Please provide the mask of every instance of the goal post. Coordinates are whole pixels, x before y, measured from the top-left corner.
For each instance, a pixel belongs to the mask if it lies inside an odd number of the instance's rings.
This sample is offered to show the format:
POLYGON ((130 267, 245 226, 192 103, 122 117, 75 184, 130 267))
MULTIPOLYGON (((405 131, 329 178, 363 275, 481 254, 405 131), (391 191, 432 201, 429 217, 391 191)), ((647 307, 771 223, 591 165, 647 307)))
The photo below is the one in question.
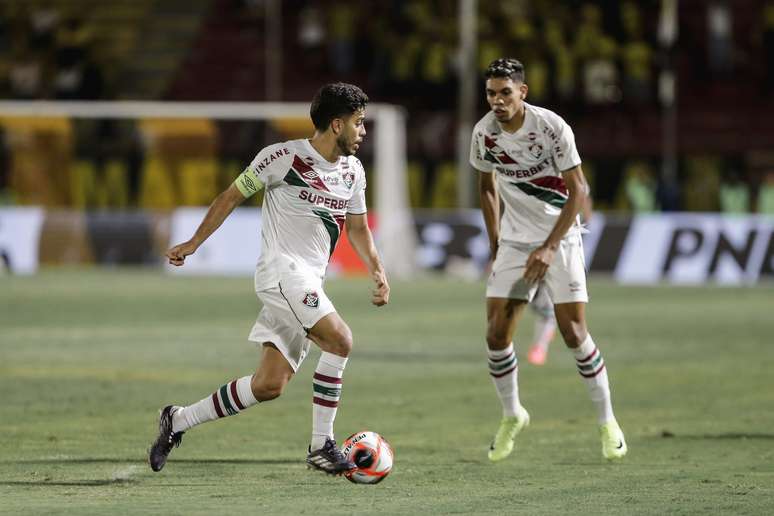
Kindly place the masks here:
MULTIPOLYGON (((406 149, 406 116, 401 106, 375 103, 368 106, 368 118, 373 122, 374 142, 373 148, 375 185, 371 184, 377 223, 376 233, 377 243, 388 272, 395 277, 410 277, 415 271, 416 239, 414 222, 409 203, 406 149)), ((0 101, 0 118, 136 119, 171 120, 198 119, 240 121, 267 121, 286 119, 309 119, 309 104, 300 102, 192 102, 170 101, 0 101)), ((262 146, 276 142, 263 142, 255 152, 262 146)))

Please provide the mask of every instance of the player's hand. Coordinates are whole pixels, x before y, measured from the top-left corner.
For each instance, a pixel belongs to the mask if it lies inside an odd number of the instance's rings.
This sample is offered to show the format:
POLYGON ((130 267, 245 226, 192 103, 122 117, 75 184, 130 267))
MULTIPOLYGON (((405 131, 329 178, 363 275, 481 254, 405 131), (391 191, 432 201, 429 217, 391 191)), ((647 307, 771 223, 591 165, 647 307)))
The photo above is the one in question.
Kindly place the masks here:
POLYGON ((546 246, 542 246, 531 252, 527 260, 523 278, 528 282, 532 283, 537 282, 543 279, 549 266, 552 262, 554 258, 554 250, 546 246))
POLYGON ((383 306, 388 303, 389 299, 390 288, 383 270, 379 269, 374 271, 372 274, 372 279, 375 283, 375 287, 372 292, 372 303, 376 306, 383 306))
POLYGON ((494 262, 496 258, 499 247, 496 243, 494 246, 490 246, 490 254, 486 266, 484 270, 484 277, 488 277, 491 273, 493 269, 494 262))
POLYGON ((187 241, 187 242, 179 244, 171 248, 167 251, 166 256, 169 260, 169 263, 176 266, 183 266, 186 257, 194 253, 198 247, 192 241, 187 241))

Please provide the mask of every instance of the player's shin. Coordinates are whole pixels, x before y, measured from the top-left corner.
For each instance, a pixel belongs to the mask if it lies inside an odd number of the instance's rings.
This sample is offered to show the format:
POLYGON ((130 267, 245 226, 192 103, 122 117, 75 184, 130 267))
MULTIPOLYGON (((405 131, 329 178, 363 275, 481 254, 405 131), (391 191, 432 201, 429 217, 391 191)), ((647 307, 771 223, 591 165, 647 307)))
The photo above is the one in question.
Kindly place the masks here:
POLYGON ((488 349, 488 368, 503 408, 503 415, 506 417, 514 417, 518 415, 520 404, 518 389, 518 362, 513 344, 511 343, 507 348, 500 350, 494 350, 488 349))
POLYGON ((177 410, 173 416, 173 431, 178 432, 184 432, 192 427, 205 422, 237 414, 249 407, 255 405, 257 401, 250 387, 252 376, 244 376, 222 386, 210 395, 195 403, 177 410))
POLYGON ((322 352, 313 379, 313 417, 311 450, 319 449, 323 447, 327 438, 334 439, 333 426, 341 393, 342 379, 343 373, 348 359, 328 352, 322 352))
POLYGON ((615 420, 612 407, 610 391, 605 363, 600 351, 594 343, 590 335, 587 336, 583 343, 573 351, 579 373, 584 380, 589 391, 590 397, 596 408, 599 424, 602 425, 615 420))

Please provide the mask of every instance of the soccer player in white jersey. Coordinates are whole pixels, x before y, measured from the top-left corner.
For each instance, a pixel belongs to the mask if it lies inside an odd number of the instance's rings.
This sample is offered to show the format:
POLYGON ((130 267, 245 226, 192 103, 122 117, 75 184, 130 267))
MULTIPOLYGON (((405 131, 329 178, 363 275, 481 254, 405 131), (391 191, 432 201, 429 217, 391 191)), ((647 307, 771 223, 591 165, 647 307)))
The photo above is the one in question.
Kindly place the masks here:
POLYGON ((492 62, 486 72, 486 96, 491 109, 474 127, 469 161, 479 172, 479 188, 482 208, 494 261, 486 292, 488 364, 503 410, 503 417, 488 454, 491 461, 503 460, 512 452, 516 435, 529 424, 529 414, 520 403, 517 379, 518 364, 512 338, 521 314, 542 281, 552 301, 560 333, 574 355, 579 373, 587 386, 598 416, 603 456, 608 459, 620 459, 627 451, 624 435, 614 417, 605 363, 586 326, 585 305, 588 300, 579 220, 578 216, 588 192, 572 130, 564 120, 553 112, 524 102, 528 91, 522 63, 514 59, 504 58, 492 62), (500 218, 500 198, 505 206, 500 218))
MULTIPOLYGON (((529 305, 534 314, 534 326, 532 338, 532 344, 527 355, 527 359, 531 364, 540 366, 545 364, 547 360, 548 351, 550 344, 554 337, 556 330, 556 319, 554 313, 553 302, 549 296, 547 288, 541 283, 529 305)), ((587 224, 590 220, 592 211, 591 204, 591 196, 587 195, 581 212, 583 224, 587 224)))
POLYGON ((255 290, 263 305, 248 338, 261 348, 262 357, 255 373, 230 381, 202 400, 187 406, 167 405, 161 412, 158 437, 149 451, 149 461, 154 472, 162 469, 172 448, 180 444, 183 433, 198 424, 237 414, 251 406, 277 398, 297 371, 313 342, 322 350, 313 378, 313 417, 311 441, 306 459, 309 466, 331 474, 341 474, 356 467, 343 456, 334 439, 333 426, 341 392, 343 374, 352 346, 352 333, 323 290, 323 281, 328 261, 345 226, 349 240, 369 271, 375 285, 371 301, 376 306, 387 305, 390 289, 367 223, 365 196, 366 181, 363 167, 354 155, 365 135, 364 119, 368 97, 359 87, 337 82, 323 86, 314 97, 309 111, 316 130, 312 138, 284 142, 265 147, 230 187, 215 199, 193 237, 188 241, 173 247, 166 254, 171 264, 179 266, 218 228, 235 207, 262 188, 266 189, 262 213, 262 251, 255 274, 255 290))

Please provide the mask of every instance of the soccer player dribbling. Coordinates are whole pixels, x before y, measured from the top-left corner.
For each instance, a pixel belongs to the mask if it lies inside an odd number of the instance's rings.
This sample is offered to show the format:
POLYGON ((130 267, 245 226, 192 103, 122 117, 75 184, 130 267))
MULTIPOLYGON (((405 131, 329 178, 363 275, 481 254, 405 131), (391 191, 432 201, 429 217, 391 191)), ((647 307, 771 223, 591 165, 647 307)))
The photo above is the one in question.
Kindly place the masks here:
POLYGON ((316 130, 311 139, 294 140, 271 145, 261 150, 235 182, 215 199, 192 238, 171 248, 166 254, 170 264, 180 267, 222 223, 235 207, 262 188, 266 189, 262 213, 262 250, 255 273, 255 291, 263 306, 248 338, 261 347, 262 357, 255 373, 230 381, 205 398, 188 406, 168 405, 161 410, 158 437, 149 450, 149 462, 154 471, 162 470, 173 447, 179 446, 184 432, 199 424, 237 414, 255 404, 277 398, 297 371, 313 342, 323 351, 313 375, 313 417, 311 441, 306 462, 312 468, 336 475, 355 469, 355 465, 344 457, 334 439, 333 427, 342 387, 342 377, 352 346, 352 333, 323 290, 323 281, 328 261, 345 225, 349 240, 368 269, 375 286, 371 301, 376 307, 388 304, 390 289, 367 222, 365 198, 366 179, 362 164, 354 156, 365 135, 364 119, 368 97, 358 86, 342 83, 324 85, 315 95, 309 111, 316 130))
POLYGON ((564 341, 574 355, 578 371, 587 387, 597 413, 603 456, 607 459, 620 459, 628 452, 624 435, 614 416, 605 362, 587 329, 584 306, 588 301, 579 215, 589 191, 570 126, 554 112, 524 102, 528 91, 523 65, 515 59, 501 58, 491 63, 486 71, 486 97, 491 109, 474 127, 471 144, 470 163, 478 171, 481 206, 489 238, 493 264, 486 291, 488 367, 503 409, 503 416, 488 453, 490 461, 504 460, 513 451, 515 437, 529 424, 530 416, 519 400, 517 359, 512 338, 525 306, 533 297, 540 284, 553 302, 557 324, 564 341), (500 198, 505 206, 500 218, 500 198))

